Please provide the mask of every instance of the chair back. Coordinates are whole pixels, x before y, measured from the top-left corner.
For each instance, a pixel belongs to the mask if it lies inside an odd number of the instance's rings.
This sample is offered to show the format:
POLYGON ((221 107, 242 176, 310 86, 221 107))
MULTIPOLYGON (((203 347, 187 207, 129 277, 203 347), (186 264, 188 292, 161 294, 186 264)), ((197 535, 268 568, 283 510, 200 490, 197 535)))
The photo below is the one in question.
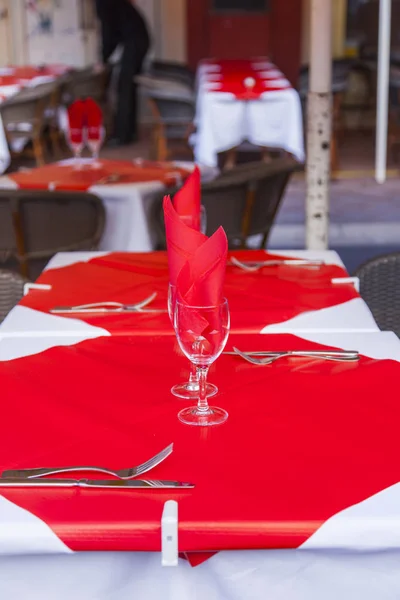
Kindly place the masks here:
POLYGON ((15 237, 11 207, 8 197, 4 197, 0 196, 0 266, 6 264, 16 253, 16 241, 15 237))
POLYGON ((109 74, 107 71, 99 72, 95 72, 92 67, 86 69, 73 71, 66 76, 63 81, 63 101, 66 105, 78 99, 90 97, 94 99, 97 103, 101 105, 105 102, 106 96, 106 91, 109 74))
POLYGON ((104 229, 105 223, 105 210, 100 199, 92 194, 84 193, 77 193, 22 190, 0 190, 0 201, 7 198, 11 208, 17 260, 21 263, 21 273, 27 276, 28 270, 31 277, 37 276, 51 257, 57 252, 96 249, 104 229))
POLYGON ((205 207, 207 216, 207 235, 211 235, 221 224, 224 228, 231 248, 245 248, 248 237, 261 234, 260 249, 265 247, 288 181, 293 172, 300 169, 301 165, 291 158, 275 159, 269 164, 261 162, 244 164, 222 174, 218 179, 206 184, 202 188, 202 202, 205 207))
POLYGON ((10 311, 19 301, 22 298, 24 286, 27 280, 17 273, 3 269, 0 269, 0 324, 10 311))
POLYGON ((153 61, 149 68, 149 74, 155 77, 163 78, 182 83, 194 89, 195 79, 195 75, 189 68, 187 65, 180 63, 165 61, 153 61))
POLYGON ((368 305, 380 329, 385 330, 394 331, 400 338, 400 252, 379 256, 366 262, 357 269, 354 275, 360 279, 360 292, 362 297, 368 305))
POLYGON ((27 87, 11 98, 7 100, 0 105, 0 111, 4 126, 7 132, 13 135, 28 136, 30 129, 25 128, 27 124, 30 128, 37 126, 42 122, 46 108, 51 106, 53 97, 57 87, 57 83, 45 83, 34 87, 27 87))
POLYGON ((163 97, 156 93, 149 92, 148 95, 153 115, 156 119, 166 124, 191 124, 194 118, 195 110, 194 103, 180 98, 173 98, 163 97))
MULTIPOLYGON (((265 247, 287 183, 292 173, 302 167, 295 160, 286 158, 274 160, 270 165, 258 162, 247 164, 224 173, 214 180, 202 185, 201 193, 202 203, 205 209, 207 225, 206 232, 208 236, 212 235, 219 226, 223 226, 227 235, 230 249, 245 248, 248 237, 253 235, 262 234, 260 249, 265 247)), ((162 210, 162 195, 154 197, 151 218, 152 224, 158 239, 158 249, 165 249, 165 234, 162 210)), ((172 197, 178 189, 172 189, 167 191, 172 197)))

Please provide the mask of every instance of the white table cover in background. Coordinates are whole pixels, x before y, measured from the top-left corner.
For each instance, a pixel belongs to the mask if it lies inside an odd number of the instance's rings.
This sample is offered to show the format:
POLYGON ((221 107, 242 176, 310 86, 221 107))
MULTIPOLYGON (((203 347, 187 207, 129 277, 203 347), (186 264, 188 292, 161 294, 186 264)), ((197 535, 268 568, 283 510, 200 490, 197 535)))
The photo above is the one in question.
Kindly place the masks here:
MULTIPOLYGON (((155 194, 160 193, 166 188, 161 181, 149 181, 123 184, 95 185, 86 190, 102 199, 106 212, 106 225, 99 246, 99 250, 113 251, 147 252, 155 249, 157 242, 156 234, 150 216, 155 194)), ((15 183, 10 177, 4 176, 0 178, 0 188, 7 189, 18 189, 15 183)), ((217 174, 217 170, 205 167, 201 171, 203 181, 212 180, 217 174)), ((189 170, 193 170, 193 163, 181 162, 175 162, 176 166, 180 166, 189 170)), ((73 160, 63 161, 66 165, 73 160)), ((85 159, 86 163, 91 159, 85 159)))
POLYGON ((215 85, 204 77, 204 64, 197 78, 198 90, 195 121, 197 128, 194 150, 195 159, 197 163, 215 167, 218 163, 217 154, 238 146, 245 141, 258 146, 284 149, 295 156, 301 163, 304 159, 303 122, 300 98, 297 92, 292 88, 275 91, 266 91, 256 100, 240 100, 232 93, 215 91, 215 85))

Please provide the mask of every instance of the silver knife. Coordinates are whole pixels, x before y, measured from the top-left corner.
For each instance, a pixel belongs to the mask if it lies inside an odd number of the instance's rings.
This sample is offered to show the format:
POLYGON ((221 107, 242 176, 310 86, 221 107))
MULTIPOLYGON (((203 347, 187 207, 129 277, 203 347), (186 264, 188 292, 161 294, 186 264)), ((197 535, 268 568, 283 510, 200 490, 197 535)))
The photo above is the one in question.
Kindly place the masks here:
POLYGON ((107 489, 116 489, 120 488, 127 489, 188 489, 196 487, 193 483, 184 482, 169 480, 115 480, 67 479, 35 479, 12 478, 0 480, 0 487, 20 488, 25 487, 37 488, 42 487, 64 487, 68 488, 73 487, 107 489))

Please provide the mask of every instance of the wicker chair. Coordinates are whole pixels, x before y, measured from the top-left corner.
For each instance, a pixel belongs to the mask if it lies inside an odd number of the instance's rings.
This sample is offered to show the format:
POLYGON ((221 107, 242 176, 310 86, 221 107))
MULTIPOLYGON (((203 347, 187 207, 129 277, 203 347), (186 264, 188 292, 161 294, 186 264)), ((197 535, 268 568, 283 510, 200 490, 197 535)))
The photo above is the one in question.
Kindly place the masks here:
POLYGON ((380 329, 394 331, 400 338, 400 252, 380 256, 370 260, 357 269, 354 275, 360 279, 360 289, 361 295, 368 305, 380 329))
POLYGON ((3 202, 8 201, 12 216, 14 241, 13 245, 15 249, 10 256, 19 262, 21 275, 36 278, 48 261, 55 253, 63 251, 90 250, 96 249, 104 229, 105 223, 105 210, 101 201, 98 197, 85 193, 51 192, 43 191, 39 192, 28 190, 0 190, 0 207, 3 202))
POLYGON ((38 166, 43 165, 45 161, 43 139, 44 130, 47 124, 45 116, 47 110, 51 109, 57 87, 56 83, 47 83, 31 88, 25 88, 17 94, 0 105, 0 112, 3 122, 7 140, 11 149, 11 155, 14 156, 20 154, 25 150, 25 141, 31 141, 33 146, 33 154, 36 160, 38 166))
POLYGON ((10 311, 19 301, 22 298, 24 286, 27 280, 20 275, 11 271, 0 269, 0 323, 2 322, 10 311))
POLYGON ((195 75, 189 68, 187 65, 181 63, 165 61, 153 61, 148 70, 149 74, 155 77, 168 79, 185 84, 191 88, 194 88, 195 82, 195 75))
POLYGON ((188 143, 190 135, 193 131, 193 123, 195 112, 195 96, 193 90, 188 86, 180 82, 143 75, 139 75, 134 79, 141 87, 149 103, 153 118, 153 155, 156 160, 166 160, 172 156, 172 146, 186 153, 191 153, 188 143))
MULTIPOLYGON (((255 235, 262 235, 260 249, 265 247, 287 183, 292 173, 299 169, 299 164, 292 159, 285 158, 276 160, 269 164, 260 163, 245 165, 239 169, 235 169, 225 173, 213 181, 202 185, 202 203, 206 210, 207 224, 206 235, 211 235, 221 224, 224 228, 228 238, 230 248, 245 248, 248 237, 255 235)), ((159 239, 159 248, 165 248, 165 240, 161 202, 161 198, 153 204, 153 220, 159 239)), ((178 190, 170 190, 171 196, 178 190)))

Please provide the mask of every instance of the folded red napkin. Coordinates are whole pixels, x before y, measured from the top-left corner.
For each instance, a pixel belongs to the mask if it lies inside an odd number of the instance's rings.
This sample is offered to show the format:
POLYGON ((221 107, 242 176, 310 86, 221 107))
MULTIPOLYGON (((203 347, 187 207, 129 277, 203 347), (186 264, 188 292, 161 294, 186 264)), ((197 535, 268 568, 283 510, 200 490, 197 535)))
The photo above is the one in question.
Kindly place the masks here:
POLYGON ((182 188, 175 194, 173 203, 176 211, 184 223, 195 230, 200 231, 200 217, 201 195, 200 169, 196 166, 194 170, 188 178, 182 188))
POLYGON ((87 98, 85 102, 85 109, 87 129, 88 137, 88 141, 101 141, 102 137, 103 127, 103 114, 101 109, 99 105, 91 98, 87 98))
POLYGON ((193 336, 202 338, 203 352, 212 354, 219 347, 225 334, 225 330, 221 326, 221 312, 217 309, 208 309, 220 305, 223 300, 223 291, 226 269, 228 246, 227 238, 224 230, 221 226, 211 237, 198 248, 194 254, 185 264, 178 275, 177 284, 177 300, 183 304, 197 308, 180 312, 180 339, 184 342, 193 343, 193 336))
POLYGON ((83 135, 84 129, 86 125, 86 111, 85 104, 83 100, 77 100, 71 104, 68 108, 69 137, 72 144, 76 144, 78 145, 83 143, 83 135))
POLYGON ((163 202, 164 216, 168 257, 168 261, 170 277, 170 283, 176 286, 178 275, 185 264, 208 239, 205 235, 185 224, 180 217, 172 204, 170 197, 166 195, 163 202))
POLYGON ((228 243, 224 229, 221 226, 215 233, 202 244, 186 262, 180 271, 177 280, 177 296, 185 303, 189 305, 202 307, 215 306, 222 302, 227 259, 228 243))

